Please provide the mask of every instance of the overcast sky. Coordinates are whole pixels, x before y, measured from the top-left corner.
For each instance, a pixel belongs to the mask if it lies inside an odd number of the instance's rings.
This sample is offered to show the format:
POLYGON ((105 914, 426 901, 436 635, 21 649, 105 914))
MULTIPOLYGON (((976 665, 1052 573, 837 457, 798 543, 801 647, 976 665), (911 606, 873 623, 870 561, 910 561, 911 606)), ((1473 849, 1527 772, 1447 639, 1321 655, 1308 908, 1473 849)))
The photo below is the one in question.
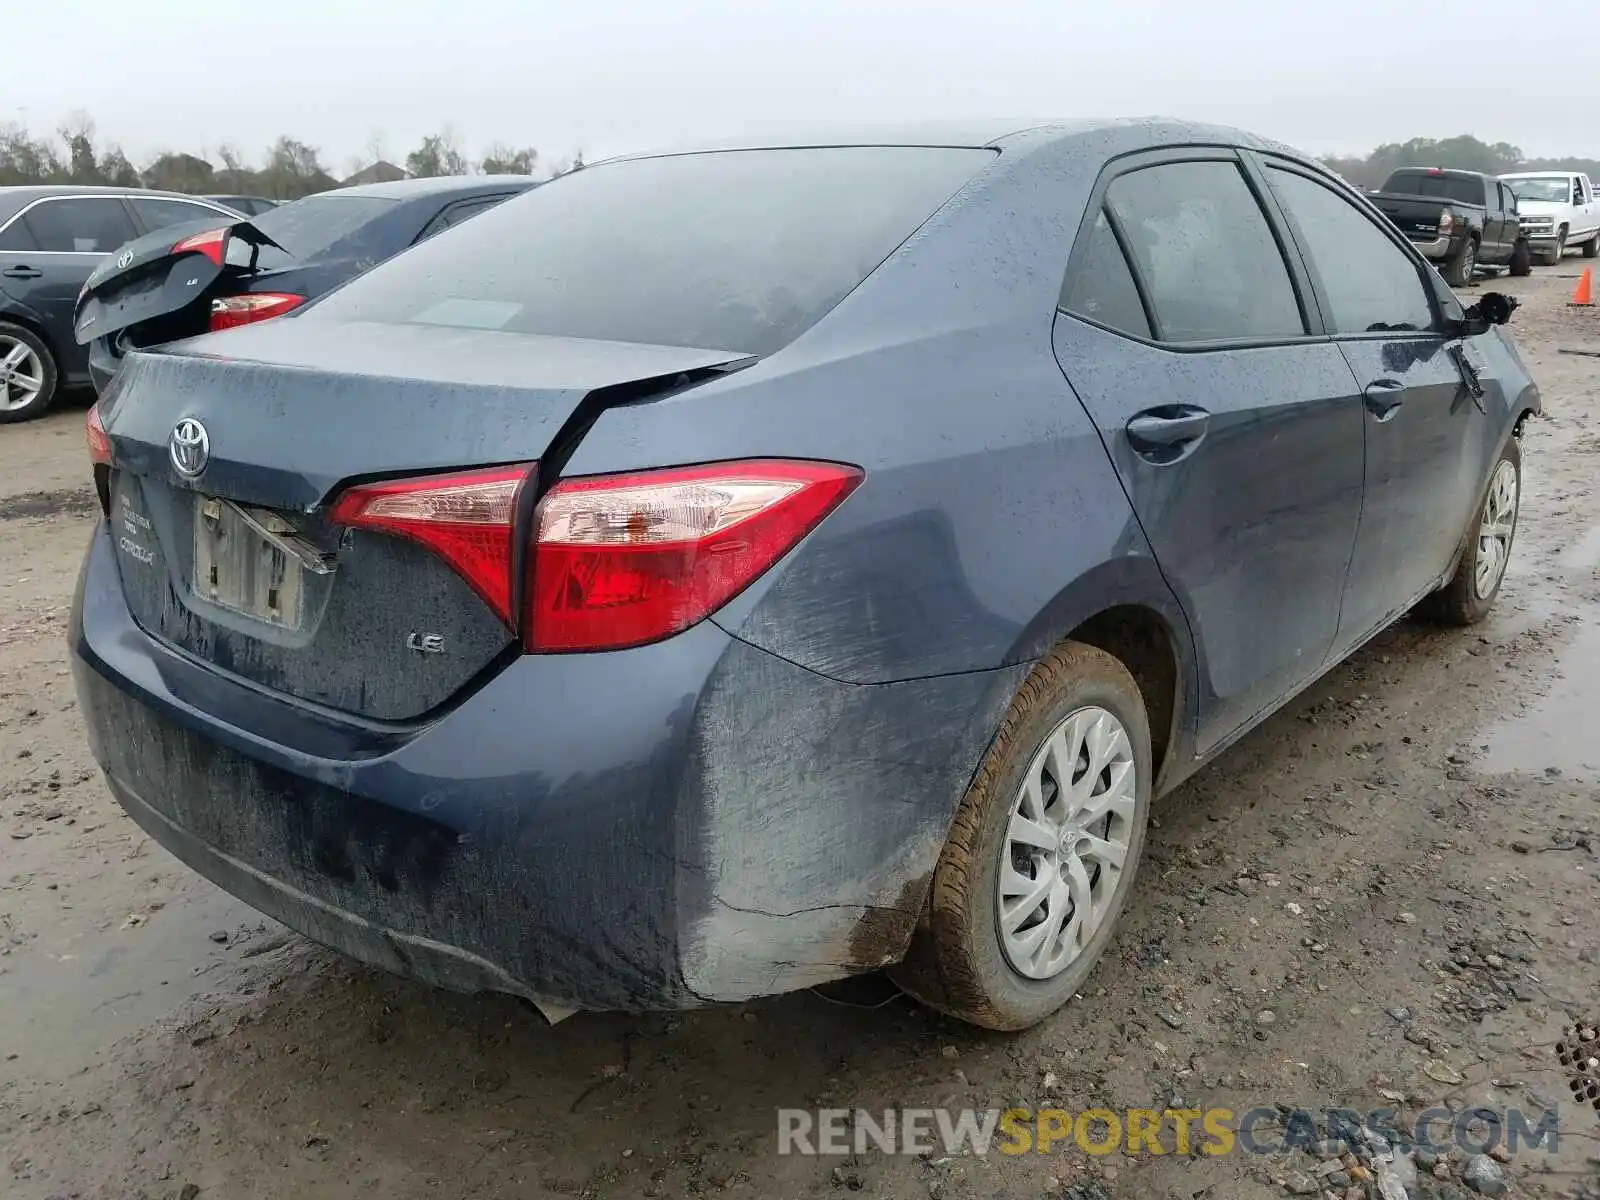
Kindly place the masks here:
POLYGON ((590 157, 804 119, 877 121, 952 116, 1183 116, 1242 126, 1315 152, 1363 151, 1382 141, 1466 132, 1519 145, 1530 155, 1600 153, 1600 0, 1451 0, 1346 0, 1298 5, 1291 0, 703 0, 566 0, 143 0, 14 0, 7 8, 5 65, 0 70, 0 120, 23 119, 37 133, 53 131, 74 109, 90 112, 103 139, 120 142, 137 163, 166 148, 207 149, 230 142, 253 157, 284 132, 317 146, 337 174, 379 137, 397 161, 424 135, 450 122, 471 155, 495 141, 536 146, 549 159, 581 148, 590 157))

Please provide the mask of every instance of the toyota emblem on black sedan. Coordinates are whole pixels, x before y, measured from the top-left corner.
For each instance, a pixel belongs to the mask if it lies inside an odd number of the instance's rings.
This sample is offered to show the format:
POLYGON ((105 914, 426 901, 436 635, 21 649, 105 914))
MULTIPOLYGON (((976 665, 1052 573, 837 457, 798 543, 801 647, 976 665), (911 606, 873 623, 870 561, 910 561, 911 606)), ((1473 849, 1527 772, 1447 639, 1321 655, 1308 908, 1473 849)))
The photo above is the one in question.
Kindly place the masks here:
POLYGON ((205 428, 197 419, 185 417, 176 424, 169 438, 169 453, 174 468, 184 477, 195 478, 204 472, 209 459, 209 438, 205 428))
POLYGON ((134 258, 134 253, 130 250, 126 250, 116 259, 115 266, 119 269, 123 269, 129 266, 132 262, 134 258))

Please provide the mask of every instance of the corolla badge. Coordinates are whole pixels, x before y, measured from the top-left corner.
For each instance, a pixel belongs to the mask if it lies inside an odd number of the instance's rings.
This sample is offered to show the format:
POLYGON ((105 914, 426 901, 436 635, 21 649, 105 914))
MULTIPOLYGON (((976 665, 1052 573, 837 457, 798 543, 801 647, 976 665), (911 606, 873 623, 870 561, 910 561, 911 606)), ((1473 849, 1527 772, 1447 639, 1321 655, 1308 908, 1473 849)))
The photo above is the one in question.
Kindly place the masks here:
POLYGON ((169 453, 172 464, 178 473, 188 478, 195 478, 203 473, 209 461, 209 438, 205 428, 198 420, 187 416, 177 423, 169 438, 169 453))
POLYGON ((131 250, 126 250, 116 258, 115 264, 118 269, 124 269, 130 265, 133 261, 134 255, 131 250))

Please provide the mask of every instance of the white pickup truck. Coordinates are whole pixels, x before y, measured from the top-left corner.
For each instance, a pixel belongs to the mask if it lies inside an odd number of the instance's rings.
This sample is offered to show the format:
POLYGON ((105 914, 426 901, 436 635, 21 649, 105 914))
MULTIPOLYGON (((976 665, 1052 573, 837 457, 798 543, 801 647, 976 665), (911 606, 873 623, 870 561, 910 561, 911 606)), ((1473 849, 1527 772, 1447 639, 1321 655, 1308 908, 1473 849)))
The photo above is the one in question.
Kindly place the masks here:
POLYGON ((1600 202, 1588 174, 1554 171, 1531 171, 1499 176, 1517 197, 1521 228, 1536 255, 1547 265, 1558 263, 1567 248, 1577 245, 1586 259, 1600 255, 1600 202))

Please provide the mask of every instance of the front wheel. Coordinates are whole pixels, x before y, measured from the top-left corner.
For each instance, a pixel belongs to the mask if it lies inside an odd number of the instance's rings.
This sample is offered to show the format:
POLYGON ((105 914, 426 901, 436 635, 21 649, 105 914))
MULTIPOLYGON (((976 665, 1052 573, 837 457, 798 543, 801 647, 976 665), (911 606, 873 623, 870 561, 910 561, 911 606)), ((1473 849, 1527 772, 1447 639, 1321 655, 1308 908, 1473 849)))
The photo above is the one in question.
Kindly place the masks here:
POLYGON ((906 960, 890 973, 905 990, 935 1009, 984 1028, 1011 1031, 1033 1026, 1065 1004, 1082 985, 1107 945, 1128 896, 1143 846, 1152 788, 1152 758, 1147 713, 1137 684, 1119 660, 1094 647, 1068 641, 1039 663, 1022 685, 958 810, 932 880, 927 910, 906 960))
POLYGON ((1449 582, 1419 605, 1419 613, 1446 624, 1462 626, 1476 625, 1488 615, 1501 588, 1513 543, 1520 509, 1520 443, 1514 435, 1507 442, 1497 462, 1456 571, 1449 582))
POLYGON ((1566 233, 1563 229, 1558 234, 1554 243, 1544 254, 1544 265, 1556 265, 1560 263, 1565 253, 1566 245, 1566 233))
POLYGON ((48 346, 28 328, 0 320, 0 423, 20 422, 42 415, 54 401, 58 380, 57 367, 48 346))
POLYGON ((1531 274, 1532 266, 1532 256, 1530 244, 1525 240, 1519 240, 1514 247, 1509 265, 1509 273, 1513 276, 1527 276, 1531 274))
POLYGON ((1472 280, 1476 263, 1477 246, 1469 238, 1456 253, 1447 261, 1443 275, 1447 283, 1456 288, 1467 286, 1472 280))

